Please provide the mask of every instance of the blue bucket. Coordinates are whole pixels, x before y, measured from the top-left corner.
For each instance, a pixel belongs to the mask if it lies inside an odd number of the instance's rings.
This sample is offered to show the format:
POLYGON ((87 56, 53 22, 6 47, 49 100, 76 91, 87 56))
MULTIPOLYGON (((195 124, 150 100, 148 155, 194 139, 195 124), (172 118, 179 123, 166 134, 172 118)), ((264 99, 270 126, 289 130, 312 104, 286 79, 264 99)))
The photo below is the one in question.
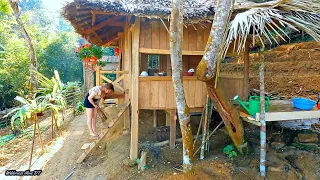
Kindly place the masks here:
POLYGON ((292 98, 293 106, 296 108, 304 110, 310 110, 315 106, 316 102, 310 99, 304 98, 292 98))

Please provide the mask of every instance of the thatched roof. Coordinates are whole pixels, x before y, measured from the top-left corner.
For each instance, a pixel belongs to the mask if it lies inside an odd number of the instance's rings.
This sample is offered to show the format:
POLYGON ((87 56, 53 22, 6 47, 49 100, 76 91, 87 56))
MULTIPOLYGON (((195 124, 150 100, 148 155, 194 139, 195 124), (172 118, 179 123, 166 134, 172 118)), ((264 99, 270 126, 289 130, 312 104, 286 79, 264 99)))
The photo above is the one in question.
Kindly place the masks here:
MULTIPOLYGON (((110 42, 115 42, 121 35, 124 30, 124 25, 127 20, 128 22, 128 14, 133 16, 131 20, 135 17, 160 18, 165 19, 169 18, 171 11, 171 0, 67 0, 71 1, 64 6, 62 14, 64 18, 71 22, 77 33, 81 35, 90 42, 99 45, 111 45, 110 42)), ((184 23, 188 24, 212 21, 214 17, 214 13, 216 2, 218 0, 184 0, 184 23)), ((284 4, 279 8, 289 8, 301 3, 304 5, 306 11, 312 10, 316 9, 318 14, 319 7, 312 7, 318 4, 317 0, 306 0, 305 2, 301 0, 291 0, 289 6, 280 0, 235 0, 234 10, 234 14, 239 13, 254 8, 276 7, 280 4, 284 4), (306 4, 311 8, 307 9, 306 4)), ((293 12, 298 10, 293 8, 293 12)))

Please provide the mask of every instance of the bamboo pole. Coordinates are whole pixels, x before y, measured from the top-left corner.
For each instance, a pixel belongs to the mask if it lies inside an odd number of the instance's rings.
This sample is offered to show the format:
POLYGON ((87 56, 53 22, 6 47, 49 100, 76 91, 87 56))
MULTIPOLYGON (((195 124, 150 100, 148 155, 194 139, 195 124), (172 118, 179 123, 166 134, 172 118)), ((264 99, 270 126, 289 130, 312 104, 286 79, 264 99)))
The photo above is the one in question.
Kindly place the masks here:
POLYGON ((197 132, 196 137, 193 144, 193 148, 195 148, 196 143, 200 133, 201 125, 202 127, 203 117, 205 113, 205 108, 204 106, 202 113, 200 122, 197 132))
MULTIPOLYGON (((212 135, 216 132, 223 123, 225 121, 221 121, 218 126, 214 129, 206 139, 205 141, 208 141, 212 135)), ((196 151, 193 155, 195 156, 199 151, 204 144, 203 142, 201 145, 196 151)))
POLYGON ((51 136, 52 134, 52 140, 54 137, 54 120, 55 120, 53 111, 51 108, 51 134, 52 132, 51 136))
MULTIPOLYGON (((207 98, 205 99, 207 99, 205 107, 204 121, 203 126, 202 137, 203 135, 202 140, 202 144, 206 143, 206 141, 205 140, 208 134, 208 119, 209 103, 210 99, 209 101, 209 97, 207 94, 207 98)), ((201 146, 200 157, 201 160, 204 159, 205 146, 201 146)))
POLYGON ((38 119, 38 118, 37 114, 35 117, 37 118, 35 118, 38 131, 38 133, 41 149, 41 154, 40 152, 41 156, 44 152, 44 148, 43 141, 41 135, 40 127, 38 119))
POLYGON ((29 170, 31 170, 31 166, 33 153, 34 143, 35 138, 36 126, 36 122, 34 118, 34 128, 33 135, 32 144, 30 156, 29 163, 29 170))
POLYGON ((260 176, 265 177, 266 173, 266 166, 265 168, 266 160, 266 130, 265 111, 265 98, 264 75, 264 46, 260 51, 260 61, 261 63, 259 76, 260 78, 260 124, 261 122, 260 131, 260 155, 260 176))

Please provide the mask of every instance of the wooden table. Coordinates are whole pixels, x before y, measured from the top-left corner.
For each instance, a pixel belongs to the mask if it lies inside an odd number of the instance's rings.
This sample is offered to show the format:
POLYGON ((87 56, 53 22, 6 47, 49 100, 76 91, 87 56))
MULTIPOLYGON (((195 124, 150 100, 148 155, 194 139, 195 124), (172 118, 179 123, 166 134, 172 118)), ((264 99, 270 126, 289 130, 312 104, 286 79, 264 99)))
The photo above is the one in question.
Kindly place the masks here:
MULTIPOLYGON (((265 112, 265 118, 266 122, 282 121, 297 120, 309 120, 316 119, 320 118, 320 110, 315 109, 308 111, 303 111, 293 108, 292 102, 288 101, 282 101, 276 100, 278 101, 271 101, 270 104, 269 112, 265 112)), ((255 117, 242 118, 243 120, 258 126, 261 126, 260 119, 260 113, 257 113, 255 117)), ((260 161, 266 161, 266 157, 262 157, 260 153, 260 161)), ((264 137, 260 137, 260 140, 264 140, 266 143, 266 136, 264 137)))

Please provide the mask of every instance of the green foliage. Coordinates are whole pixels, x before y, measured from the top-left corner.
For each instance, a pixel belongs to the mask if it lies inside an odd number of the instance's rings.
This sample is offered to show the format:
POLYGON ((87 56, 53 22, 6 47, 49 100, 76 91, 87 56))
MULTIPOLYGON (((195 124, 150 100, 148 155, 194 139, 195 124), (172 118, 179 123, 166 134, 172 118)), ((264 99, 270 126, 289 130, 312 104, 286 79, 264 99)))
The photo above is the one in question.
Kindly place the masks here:
POLYGON ((77 53, 78 57, 82 60, 86 58, 91 58, 93 56, 97 58, 98 59, 100 59, 102 57, 103 53, 102 48, 95 45, 87 44, 80 46, 80 48, 77 53))
POLYGON ((99 61, 98 60, 97 65, 103 67, 107 65, 108 63, 104 61, 99 61))
MULTIPOLYGON (((23 22, 32 39, 36 51, 38 62, 38 71, 47 77, 52 77, 54 70, 59 70, 62 82, 75 81, 81 82, 83 74, 82 63, 74 54, 74 50, 78 43, 80 37, 74 32, 70 32, 70 26, 62 20, 59 24, 63 24, 63 29, 67 29, 68 32, 62 31, 64 32, 59 31, 59 28, 48 14, 47 10, 43 9, 41 4, 39 7, 37 4, 38 0, 27 0, 18 2, 21 9, 23 22)), ((14 99, 17 95, 22 96, 27 94, 28 87, 30 58, 29 57, 29 50, 26 41, 18 28, 14 17, 0 12, 0 86, 0 109, 9 108, 18 105, 14 99)), ((3 2, 8 2, 5 0, 0 0, 1 4, 3 2)))
POLYGON ((85 110, 84 103, 83 101, 78 101, 80 102, 76 103, 75 109, 73 110, 75 110, 75 114, 79 114, 85 110))
POLYGON ((232 161, 234 157, 237 156, 237 152, 234 146, 232 145, 226 145, 228 146, 224 147, 223 151, 224 155, 225 153, 232 161))
POLYGON ((0 16, 1 18, 1 13, 8 14, 10 14, 10 10, 9 3, 7 0, 0 0, 0 16))
POLYGON ((47 98, 43 97, 44 96, 34 97, 31 100, 18 96, 14 99, 18 101, 23 105, 21 107, 15 108, 4 117, 7 117, 12 114, 15 113, 12 117, 11 120, 11 128, 15 130, 15 126, 16 120, 19 120, 19 125, 23 128, 24 128, 26 123, 26 119, 29 119, 34 115, 38 113, 43 113, 45 110, 50 109, 54 111, 57 116, 59 115, 58 108, 57 106, 50 103, 47 98))

